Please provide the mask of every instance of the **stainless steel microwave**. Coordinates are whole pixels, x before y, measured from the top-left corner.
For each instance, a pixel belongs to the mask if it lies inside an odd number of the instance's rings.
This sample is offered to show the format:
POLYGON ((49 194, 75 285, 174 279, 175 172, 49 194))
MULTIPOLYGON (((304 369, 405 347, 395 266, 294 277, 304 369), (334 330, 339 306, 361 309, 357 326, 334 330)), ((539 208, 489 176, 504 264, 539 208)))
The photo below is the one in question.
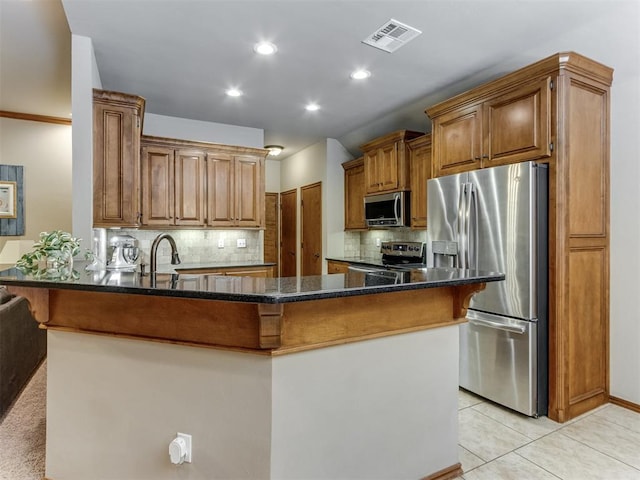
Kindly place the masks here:
POLYGON ((364 205, 366 224, 371 227, 396 227, 409 226, 409 192, 404 191, 385 194, 370 195, 364 197, 364 205))

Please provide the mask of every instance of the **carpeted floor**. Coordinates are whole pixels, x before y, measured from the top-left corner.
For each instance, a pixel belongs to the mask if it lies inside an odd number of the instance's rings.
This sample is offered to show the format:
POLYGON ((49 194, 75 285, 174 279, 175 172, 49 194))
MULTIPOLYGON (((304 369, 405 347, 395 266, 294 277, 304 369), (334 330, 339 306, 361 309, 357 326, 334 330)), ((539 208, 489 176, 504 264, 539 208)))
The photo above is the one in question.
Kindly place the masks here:
POLYGON ((4 418, 0 424, 0 480, 42 480, 45 468, 46 405, 46 359, 35 373, 28 384, 4 418))

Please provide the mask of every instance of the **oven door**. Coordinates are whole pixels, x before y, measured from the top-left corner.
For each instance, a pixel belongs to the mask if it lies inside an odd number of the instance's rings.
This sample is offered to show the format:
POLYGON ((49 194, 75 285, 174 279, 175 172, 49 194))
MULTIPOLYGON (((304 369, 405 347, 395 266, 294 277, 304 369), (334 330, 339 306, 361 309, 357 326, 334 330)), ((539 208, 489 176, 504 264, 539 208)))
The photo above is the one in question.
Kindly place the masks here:
POLYGON ((393 270, 382 268, 370 267, 359 265, 350 265, 348 268, 349 273, 363 276, 363 282, 365 286, 385 285, 389 285, 403 283, 409 272, 400 270, 393 270))

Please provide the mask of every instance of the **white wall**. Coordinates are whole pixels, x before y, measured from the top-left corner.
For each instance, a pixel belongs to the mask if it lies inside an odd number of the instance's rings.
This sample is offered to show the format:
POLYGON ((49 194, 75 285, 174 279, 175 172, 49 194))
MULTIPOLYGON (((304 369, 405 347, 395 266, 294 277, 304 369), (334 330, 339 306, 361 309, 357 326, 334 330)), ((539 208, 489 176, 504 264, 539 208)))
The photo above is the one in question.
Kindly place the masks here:
POLYGON ((265 356, 76 333, 50 331, 48 332, 46 477, 53 479, 191 480, 216 478, 269 479, 271 422, 271 359, 265 356), (193 463, 176 467, 169 462, 168 446, 178 431, 193 436, 193 463))
POLYGON ((72 226, 71 206, 72 202, 71 167, 72 151, 71 126, 6 118, 0 118, 0 164, 13 165, 20 165, 24 167, 24 198, 25 232, 23 236, 0 236, 0 251, 6 241, 16 239, 37 240, 40 232, 59 229, 71 232, 72 226))
POLYGON ((455 325, 276 357, 104 336, 48 330, 46 478, 77 480, 85 479, 162 480, 345 478, 421 478, 458 462, 457 392, 458 329, 455 325), (178 431, 193 436, 193 463, 174 466, 169 462, 168 445, 178 431))
MULTIPOLYGON (((147 135, 206 142, 260 148, 264 148, 264 131, 261 129, 187 119, 154 114, 147 111, 144 116, 143 134, 147 135)), ((147 105, 147 110, 151 109, 153 105, 147 105)))
POLYGON ((458 325, 275 357, 273 361, 273 379, 272 478, 305 479, 418 479, 458 463, 458 419, 457 403, 458 377, 458 325))
MULTIPOLYGON (((322 182, 322 208, 324 213, 326 210, 324 203, 327 195, 325 175, 327 152, 327 146, 326 141, 321 141, 281 161, 280 182, 282 193, 296 188, 298 202, 296 215, 297 219, 296 244, 297 252, 297 265, 296 269, 297 275, 300 275, 301 269, 301 254, 299 245, 301 240, 301 214, 299 205, 301 198, 300 187, 318 182, 322 182)), ((326 226, 324 221, 322 230, 323 244, 323 249, 326 248, 326 226)), ((323 272, 327 268, 323 265, 323 272)), ((323 251, 322 257, 324 258, 325 252, 323 251)))
POLYGON ((325 186, 326 198, 326 213, 323 220, 326 226, 326 246, 325 251, 327 256, 332 256, 343 257, 345 250, 344 217, 344 170, 341 164, 354 158, 344 147, 341 143, 334 139, 327 139, 326 188, 325 186))
POLYGON ((280 184, 281 166, 280 161, 274 160, 270 160, 268 157, 265 164, 265 192, 270 193, 279 193, 281 190, 280 184))
POLYGON ((565 37, 549 42, 542 41, 526 53, 533 58, 542 58, 557 51, 575 51, 615 69, 611 99, 611 219, 610 346, 610 394, 640 405, 640 309, 636 306, 640 291, 636 272, 640 271, 640 189, 640 135, 640 29, 640 1, 622 2, 612 2, 606 14, 594 19, 589 25, 574 30, 568 29, 565 37))
MULTIPOLYGON (((301 198, 300 187, 322 181, 322 272, 327 273, 327 267, 324 258, 328 255, 343 256, 344 252, 344 171, 340 165, 353 157, 336 139, 325 139, 281 161, 280 168, 280 191, 286 191, 296 188, 298 193, 298 204, 301 198)), ((297 211, 297 245, 300 246, 301 236, 300 207, 297 211)), ((301 254, 298 246, 297 265, 297 271, 300 275, 301 254)))
POLYGON ((93 121, 92 88, 102 88, 91 39, 87 37, 72 35, 72 144, 73 157, 72 170, 72 189, 73 193, 72 212, 72 230, 74 235, 83 239, 83 247, 90 248, 93 236, 91 231, 93 216, 93 142, 92 129, 93 121))
POLYGON ((640 271, 640 190, 640 146, 638 134, 640 130, 640 74, 614 80, 612 99, 611 191, 611 263, 610 306, 610 373, 611 395, 640 405, 640 311, 637 305, 640 289, 636 272, 640 271))

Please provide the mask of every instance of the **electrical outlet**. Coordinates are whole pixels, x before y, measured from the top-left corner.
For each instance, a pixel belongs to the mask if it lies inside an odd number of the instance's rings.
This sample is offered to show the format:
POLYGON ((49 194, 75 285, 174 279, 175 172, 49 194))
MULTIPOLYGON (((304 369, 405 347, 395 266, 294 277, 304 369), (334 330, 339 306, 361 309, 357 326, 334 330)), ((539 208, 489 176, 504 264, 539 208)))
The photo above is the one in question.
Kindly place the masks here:
POLYGON ((224 238, 219 238, 218 241, 218 248, 224 248, 225 244, 224 243, 224 238))
POLYGON ((237 240, 237 247, 240 248, 246 248, 246 239, 242 238, 238 239, 237 240))
POLYGON ((381 242, 380 238, 376 238, 375 241, 375 245, 376 247, 380 247, 381 246, 381 242))

